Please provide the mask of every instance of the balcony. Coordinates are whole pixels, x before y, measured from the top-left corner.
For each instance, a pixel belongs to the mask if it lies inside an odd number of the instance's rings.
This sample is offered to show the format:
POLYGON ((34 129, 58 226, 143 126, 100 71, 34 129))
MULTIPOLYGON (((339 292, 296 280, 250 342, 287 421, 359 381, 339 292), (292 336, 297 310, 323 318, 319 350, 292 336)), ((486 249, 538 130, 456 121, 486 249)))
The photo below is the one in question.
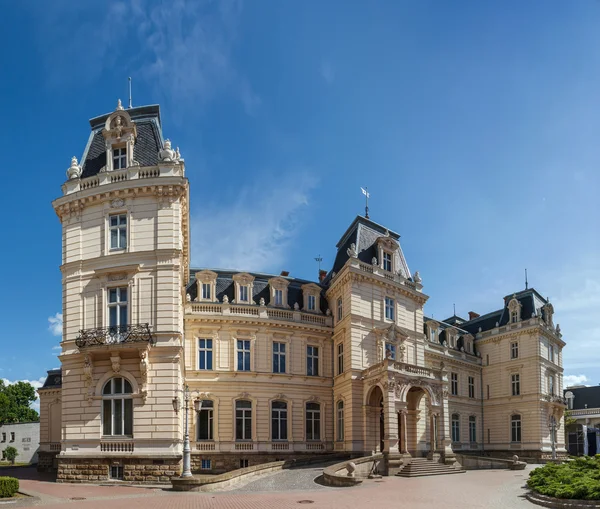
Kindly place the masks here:
POLYGON ((75 341, 78 348, 84 348, 98 346, 105 346, 136 343, 147 343, 154 344, 155 340, 150 329, 149 324, 134 324, 123 326, 117 326, 101 328, 81 329, 75 341))
POLYGON ((420 378, 433 379, 441 379, 441 373, 437 370, 411 364, 390 359, 385 359, 385 360, 366 369, 362 373, 363 379, 385 372, 389 370, 402 374, 406 374, 420 378))
POLYGON ((548 402, 553 403, 559 404, 565 406, 567 405, 566 399, 562 396, 550 394, 543 394, 542 397, 543 400, 548 402))

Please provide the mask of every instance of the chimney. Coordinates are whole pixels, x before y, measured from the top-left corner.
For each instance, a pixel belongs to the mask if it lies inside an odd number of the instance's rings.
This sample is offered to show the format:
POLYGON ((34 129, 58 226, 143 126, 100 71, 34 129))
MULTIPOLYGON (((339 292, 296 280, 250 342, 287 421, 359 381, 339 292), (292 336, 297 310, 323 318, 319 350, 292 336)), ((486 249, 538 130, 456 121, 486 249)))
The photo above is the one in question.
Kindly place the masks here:
POLYGON ((289 275, 289 271, 281 271, 280 276, 284 277, 288 277, 289 275))
POLYGON ((468 312, 469 316, 469 320, 472 320, 479 317, 481 316, 477 313, 473 311, 470 311, 468 312))
POLYGON ((322 283, 324 279, 325 279, 327 275, 327 271, 323 270, 319 270, 319 282, 321 282, 322 283))

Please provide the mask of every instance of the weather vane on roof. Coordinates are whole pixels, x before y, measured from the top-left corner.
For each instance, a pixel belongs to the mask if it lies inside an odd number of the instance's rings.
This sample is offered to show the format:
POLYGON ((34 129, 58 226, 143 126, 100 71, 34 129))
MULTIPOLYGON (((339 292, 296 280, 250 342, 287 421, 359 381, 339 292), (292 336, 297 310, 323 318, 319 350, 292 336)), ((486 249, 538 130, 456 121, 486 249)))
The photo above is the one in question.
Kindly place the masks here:
POLYGON ((370 196, 369 192, 367 187, 363 188, 361 186, 361 190, 363 194, 366 198, 365 215, 366 218, 369 219, 369 215, 368 200, 370 196))
POLYGON ((318 257, 315 257, 314 259, 318 264, 318 268, 320 272, 321 269, 321 263, 323 260, 323 259, 319 253, 318 257))
POLYGON ((133 108, 132 107, 132 78, 130 77, 128 78, 129 90, 129 109, 133 108))

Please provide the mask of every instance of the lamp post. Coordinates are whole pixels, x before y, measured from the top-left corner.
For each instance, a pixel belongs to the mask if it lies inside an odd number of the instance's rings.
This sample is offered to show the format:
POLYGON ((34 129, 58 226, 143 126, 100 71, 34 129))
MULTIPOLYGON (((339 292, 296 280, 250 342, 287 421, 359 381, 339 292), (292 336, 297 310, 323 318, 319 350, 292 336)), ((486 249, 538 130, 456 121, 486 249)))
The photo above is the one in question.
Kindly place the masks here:
POLYGON ((186 385, 184 390, 185 412, 185 422, 184 437, 183 460, 183 471, 180 477, 192 477, 191 468, 191 452, 189 438, 188 419, 188 415, 190 395, 189 387, 186 385))
POLYGON ((551 415, 549 421, 548 426, 550 430, 551 436, 552 459, 553 461, 556 460, 556 448, 555 437, 556 421, 554 415, 551 415))

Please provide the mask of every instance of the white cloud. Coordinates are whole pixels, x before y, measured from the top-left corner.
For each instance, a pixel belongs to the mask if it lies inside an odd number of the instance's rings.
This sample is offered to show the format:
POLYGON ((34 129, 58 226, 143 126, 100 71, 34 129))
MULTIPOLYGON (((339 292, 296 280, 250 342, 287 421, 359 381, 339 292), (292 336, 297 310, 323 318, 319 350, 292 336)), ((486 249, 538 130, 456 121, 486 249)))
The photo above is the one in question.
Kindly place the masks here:
POLYGON ((63 321, 63 317, 62 313, 56 313, 54 316, 48 317, 49 324, 48 328, 54 336, 62 336, 63 321))
POLYGON ((266 271, 285 268, 281 266, 286 260, 290 243, 297 233, 300 226, 299 216, 308 203, 311 190, 316 186, 316 179, 306 172, 293 172, 289 177, 281 176, 272 179, 267 187, 261 179, 253 186, 242 189, 236 200, 232 200, 231 205, 223 208, 222 203, 203 203, 202 212, 192 217, 192 251, 194 266, 238 269, 254 271, 266 271))
POLYGON ((564 380, 563 386, 566 388, 566 387, 576 385, 586 385, 589 381, 589 379, 584 375, 566 375, 563 380, 564 380))
MULTIPOLYGON (((5 385, 11 385, 20 381, 31 384, 36 390, 42 387, 46 379, 46 375, 36 380, 14 380, 12 381, 3 377, 2 379, 5 385)), ((40 411, 40 404, 39 399, 36 392, 36 400, 29 406, 38 412, 40 411)))
POLYGON ((321 75, 327 84, 330 85, 334 82, 335 78, 335 71, 332 66, 330 62, 326 61, 322 61, 320 69, 321 75))

